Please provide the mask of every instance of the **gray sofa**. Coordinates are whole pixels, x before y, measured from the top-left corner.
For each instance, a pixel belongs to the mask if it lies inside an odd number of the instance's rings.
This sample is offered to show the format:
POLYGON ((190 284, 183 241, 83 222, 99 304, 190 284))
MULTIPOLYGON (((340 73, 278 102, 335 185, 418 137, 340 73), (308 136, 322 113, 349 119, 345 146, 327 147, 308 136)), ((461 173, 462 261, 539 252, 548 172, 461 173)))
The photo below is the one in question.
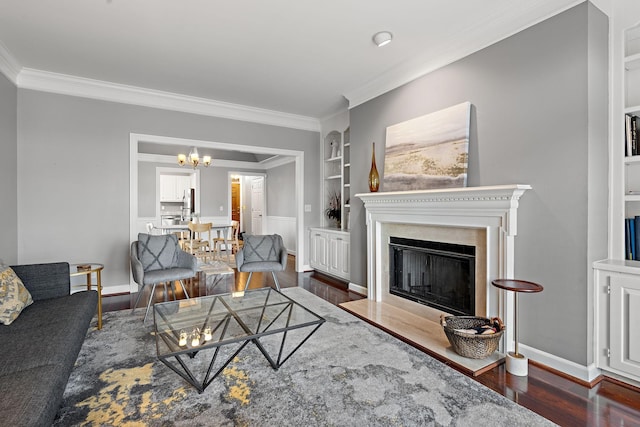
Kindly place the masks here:
POLYGON ((50 263, 43 264, 11 266, 31 294, 34 302, 29 306, 9 325, 0 325, 0 424, 10 426, 44 426, 51 425, 59 408, 68 379, 86 335, 90 322, 96 311, 97 291, 83 291, 70 295, 69 263, 50 263))

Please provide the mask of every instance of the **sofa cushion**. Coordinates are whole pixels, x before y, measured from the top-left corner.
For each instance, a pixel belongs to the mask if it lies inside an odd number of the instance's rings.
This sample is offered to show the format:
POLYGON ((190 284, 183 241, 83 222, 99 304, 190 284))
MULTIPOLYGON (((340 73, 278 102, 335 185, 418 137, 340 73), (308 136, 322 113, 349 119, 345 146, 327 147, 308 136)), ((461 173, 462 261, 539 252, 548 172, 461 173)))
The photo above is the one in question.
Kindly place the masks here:
POLYGON ((174 267, 177 261, 177 253, 179 249, 177 238, 174 234, 164 235, 151 235, 143 233, 138 233, 138 256, 144 271, 150 271, 166 269, 174 267))
POLYGON ((33 303, 31 295, 13 269, 9 267, 2 267, 0 270, 0 323, 7 325, 11 324, 19 315, 23 309, 33 303))
POLYGON ((63 393, 69 376, 60 375, 56 365, 43 365, 37 367, 13 372, 5 376, 0 375, 0 418, 2 426, 51 426, 62 401, 63 393))

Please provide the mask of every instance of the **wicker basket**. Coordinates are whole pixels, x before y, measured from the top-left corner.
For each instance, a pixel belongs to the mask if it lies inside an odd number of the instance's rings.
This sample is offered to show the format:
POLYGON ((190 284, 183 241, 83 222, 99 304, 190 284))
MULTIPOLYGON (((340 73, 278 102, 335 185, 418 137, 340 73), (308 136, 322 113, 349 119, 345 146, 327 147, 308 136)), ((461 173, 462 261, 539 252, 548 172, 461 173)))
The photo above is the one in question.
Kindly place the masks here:
POLYGON ((464 357, 476 359, 482 359, 487 357, 495 351, 504 332, 504 326, 499 318, 494 318, 490 319, 481 317, 469 316, 447 316, 441 315, 441 323, 446 335, 455 352, 464 357), (493 334, 482 335, 465 333, 456 329, 468 329, 491 324, 496 320, 500 326, 500 330, 493 334))

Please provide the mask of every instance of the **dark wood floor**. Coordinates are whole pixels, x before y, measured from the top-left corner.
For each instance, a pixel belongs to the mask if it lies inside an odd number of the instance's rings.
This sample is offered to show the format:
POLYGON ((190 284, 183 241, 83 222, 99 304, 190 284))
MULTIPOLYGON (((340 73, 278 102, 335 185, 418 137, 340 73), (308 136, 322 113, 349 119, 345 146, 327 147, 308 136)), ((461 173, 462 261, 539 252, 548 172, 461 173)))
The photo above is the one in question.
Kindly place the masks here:
MULTIPOLYGON (((591 388, 567 378, 541 366, 530 364, 528 377, 518 377, 507 373, 503 364, 474 379, 506 397, 562 426, 640 426, 640 390, 606 379, 591 388)), ((299 286, 335 305, 348 301, 364 298, 363 296, 348 290, 346 284, 317 273, 296 273, 293 268, 294 259, 290 257, 287 271, 277 274, 281 288, 299 286)), ((103 297, 103 311, 130 309, 136 295, 123 294, 103 297)), ((270 274, 254 273, 250 288, 269 286, 275 287, 270 274)), ((243 289, 246 279, 245 273, 236 272, 233 290, 243 289)), ((197 295, 197 283, 193 283, 190 294, 197 295)), ((159 291, 156 297, 159 301, 162 297, 159 291)), ((141 301, 147 301, 147 296, 143 295, 141 301)))

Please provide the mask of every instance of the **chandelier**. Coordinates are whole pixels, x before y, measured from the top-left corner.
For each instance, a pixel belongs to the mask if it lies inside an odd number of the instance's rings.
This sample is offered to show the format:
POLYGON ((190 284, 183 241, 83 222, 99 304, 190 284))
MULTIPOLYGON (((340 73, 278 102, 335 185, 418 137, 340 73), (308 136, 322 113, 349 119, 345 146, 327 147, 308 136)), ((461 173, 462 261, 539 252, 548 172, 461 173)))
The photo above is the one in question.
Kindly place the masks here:
MULTIPOLYGON (((196 147, 192 147, 191 151, 189 152, 188 156, 184 154, 178 154, 177 159, 179 165, 183 167, 186 163, 190 165, 195 169, 200 163, 200 157, 198 151, 196 147)), ((202 157, 202 165, 208 167, 211 163, 212 159, 210 155, 206 155, 202 157)))

